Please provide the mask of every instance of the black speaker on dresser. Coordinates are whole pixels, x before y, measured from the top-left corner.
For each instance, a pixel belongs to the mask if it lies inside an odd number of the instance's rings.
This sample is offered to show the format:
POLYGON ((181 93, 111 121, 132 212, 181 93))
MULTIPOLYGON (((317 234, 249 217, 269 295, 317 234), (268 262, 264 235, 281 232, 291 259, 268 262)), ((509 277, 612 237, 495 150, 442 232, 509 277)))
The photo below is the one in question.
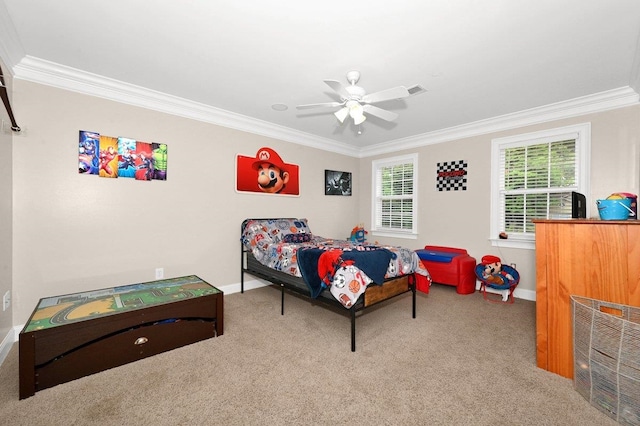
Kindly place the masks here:
POLYGON ((573 191, 572 192, 572 218, 586 218, 586 198, 583 194, 573 191))

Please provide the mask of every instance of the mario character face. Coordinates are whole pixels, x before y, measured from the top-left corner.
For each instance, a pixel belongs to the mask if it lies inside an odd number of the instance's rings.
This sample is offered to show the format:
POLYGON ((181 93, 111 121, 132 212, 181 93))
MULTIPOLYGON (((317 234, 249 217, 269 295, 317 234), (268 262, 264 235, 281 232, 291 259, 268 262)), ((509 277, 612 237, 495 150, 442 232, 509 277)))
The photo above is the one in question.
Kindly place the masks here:
POLYGON ((484 276, 487 277, 491 275, 498 274, 501 272, 502 268, 501 260, 499 257, 491 255, 487 255, 482 257, 481 262, 484 266, 484 276))
POLYGON ((276 152, 269 148, 261 148, 256 155, 256 160, 251 167, 258 172, 257 179, 258 185, 261 191, 268 193, 278 193, 283 190, 286 184, 289 180, 289 173, 285 169, 285 164, 276 152))
POLYGON ((513 279, 512 275, 507 272, 503 270, 501 260, 499 257, 491 255, 487 255, 482 258, 481 262, 484 266, 484 270, 483 277, 487 282, 493 283, 501 285, 507 283, 513 279))
POLYGON ((502 266, 500 262, 495 262, 497 263, 490 263, 485 265, 485 274, 490 275, 496 274, 501 272, 502 266))

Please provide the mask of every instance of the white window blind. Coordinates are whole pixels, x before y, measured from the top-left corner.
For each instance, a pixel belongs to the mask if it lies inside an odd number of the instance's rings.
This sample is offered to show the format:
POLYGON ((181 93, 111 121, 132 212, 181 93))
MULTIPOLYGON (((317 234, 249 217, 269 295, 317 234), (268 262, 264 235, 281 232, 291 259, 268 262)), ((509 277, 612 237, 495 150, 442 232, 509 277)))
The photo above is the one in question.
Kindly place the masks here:
POLYGON ((411 234, 416 233, 416 191, 417 177, 416 172, 417 155, 376 161, 373 162, 373 216, 372 221, 373 227, 372 231, 411 234))
POLYGON ((506 232, 509 238, 499 245, 510 245, 514 241, 528 241, 532 244, 535 238, 535 225, 533 221, 537 219, 560 219, 571 218, 572 191, 587 193, 590 141, 590 124, 579 125, 499 139, 492 140, 492 210, 491 237, 495 242, 500 232, 506 232))
POLYGON ((576 159, 576 137, 567 140, 528 144, 523 146, 501 149, 500 154, 500 177, 501 229, 512 235, 534 233, 535 229, 532 219, 571 218, 571 192, 578 190, 579 177, 576 159))

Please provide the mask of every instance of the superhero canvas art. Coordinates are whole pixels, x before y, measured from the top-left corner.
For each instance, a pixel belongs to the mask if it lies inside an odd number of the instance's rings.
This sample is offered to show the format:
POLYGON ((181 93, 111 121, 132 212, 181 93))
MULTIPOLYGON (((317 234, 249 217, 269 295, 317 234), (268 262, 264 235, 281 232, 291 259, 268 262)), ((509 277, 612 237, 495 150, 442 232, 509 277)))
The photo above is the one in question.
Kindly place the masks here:
POLYGON ((153 143, 138 141, 134 139, 123 137, 116 137, 101 135, 97 132, 86 131, 80 130, 79 134, 78 157, 78 170, 80 174, 98 175, 109 178, 125 177, 148 181, 153 180, 166 180, 168 167, 168 145, 163 143, 153 143))

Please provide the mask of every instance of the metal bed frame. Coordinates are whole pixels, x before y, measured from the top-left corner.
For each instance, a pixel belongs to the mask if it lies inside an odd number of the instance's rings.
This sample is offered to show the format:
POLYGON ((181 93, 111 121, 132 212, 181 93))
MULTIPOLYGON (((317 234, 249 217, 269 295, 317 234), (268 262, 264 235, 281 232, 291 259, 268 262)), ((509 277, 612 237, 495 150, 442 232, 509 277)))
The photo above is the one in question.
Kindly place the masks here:
MULTIPOLYGON (((258 262, 249 250, 248 251, 241 242, 241 293, 244 293, 244 274, 247 273, 256 277, 270 282, 272 286, 278 286, 281 290, 281 315, 284 315, 284 307, 285 291, 297 296, 328 307, 337 312, 343 314, 348 313, 351 321, 351 351, 355 353, 356 343, 356 314, 372 306, 408 292, 412 291, 412 318, 416 318, 416 280, 414 274, 391 278, 381 285, 369 285, 367 289, 350 308, 346 308, 327 291, 322 292, 315 300, 310 297, 310 291, 303 278, 290 275, 286 273, 272 269, 258 262)), ((275 220, 267 218, 261 219, 246 219, 241 226, 241 236, 247 223, 252 220, 275 220)))

